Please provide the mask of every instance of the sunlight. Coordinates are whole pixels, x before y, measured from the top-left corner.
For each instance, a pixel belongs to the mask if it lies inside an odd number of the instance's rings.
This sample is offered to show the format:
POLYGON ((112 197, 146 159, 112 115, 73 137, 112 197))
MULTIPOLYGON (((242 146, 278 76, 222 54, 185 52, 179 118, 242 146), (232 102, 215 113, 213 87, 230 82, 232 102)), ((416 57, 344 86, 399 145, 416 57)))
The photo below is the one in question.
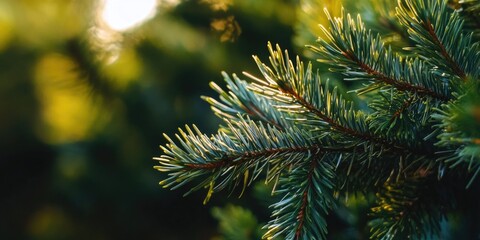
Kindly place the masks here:
POLYGON ((157 1, 155 0, 104 0, 103 4, 104 3, 101 15, 102 20, 113 30, 118 31, 124 31, 136 26, 154 16, 156 11, 157 1))

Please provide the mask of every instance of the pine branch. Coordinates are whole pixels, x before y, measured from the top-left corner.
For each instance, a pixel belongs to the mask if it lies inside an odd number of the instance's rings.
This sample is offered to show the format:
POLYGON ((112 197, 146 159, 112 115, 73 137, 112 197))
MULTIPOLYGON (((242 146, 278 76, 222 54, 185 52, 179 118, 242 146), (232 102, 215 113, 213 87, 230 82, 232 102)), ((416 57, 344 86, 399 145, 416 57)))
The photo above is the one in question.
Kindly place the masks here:
POLYGON ((215 114, 221 118, 225 118, 233 121, 237 121, 239 117, 239 112, 243 117, 248 116, 254 120, 259 120, 281 129, 282 129, 288 126, 286 120, 290 115, 285 112, 281 112, 276 109, 271 107, 274 103, 268 99, 252 91, 248 90, 248 83, 240 79, 235 75, 233 75, 233 79, 225 73, 222 74, 227 84, 228 93, 212 81, 210 85, 220 96, 220 101, 210 97, 203 97, 210 105, 215 114))
POLYGON ((268 239, 307 239, 326 238, 327 233, 325 216, 334 205, 334 201, 332 192, 334 175, 333 166, 329 163, 331 156, 320 152, 312 156, 304 161, 285 176, 281 176, 280 184, 281 188, 274 194, 284 194, 282 200, 271 206, 275 209, 272 215, 273 219, 267 224, 268 230, 264 237, 268 239))
MULTIPOLYGON (((366 189, 379 184, 395 174, 398 180, 407 171, 414 172, 423 167, 431 168, 436 158, 432 142, 425 143, 418 141, 417 131, 421 131, 421 127, 409 129, 409 131, 413 131, 410 135, 393 133, 391 138, 386 138, 383 131, 373 132, 369 129, 379 129, 364 117, 363 113, 353 111, 353 106, 346 103, 336 91, 330 92, 327 85, 324 89, 318 75, 313 76, 310 66, 304 72, 303 63, 298 60, 295 66, 289 59, 287 51, 284 57, 279 46, 275 52, 269 44, 270 60, 273 70, 264 64, 257 58, 255 58, 265 80, 254 77, 248 74, 254 81, 250 89, 270 97, 279 103, 274 106, 281 110, 300 115, 302 119, 295 122, 301 126, 307 125, 309 130, 312 124, 316 127, 312 131, 319 134, 319 137, 326 136, 331 136, 337 146, 345 145, 357 148, 352 154, 346 156, 339 162, 338 175, 343 175, 344 182, 354 181, 367 172, 371 174, 362 183, 369 183, 364 186, 355 186, 359 189, 366 189), (407 145, 414 142, 419 145, 407 145)), ((420 105, 417 110, 422 110, 424 105, 420 105)), ((347 191, 353 189, 346 186, 347 191)), ((429 113, 429 108, 423 111, 429 113)))
POLYGON ((300 124, 306 124, 313 125, 317 128, 313 130, 321 134, 336 133, 333 137, 337 142, 353 142, 359 145, 363 145, 367 148, 373 148, 378 147, 384 151, 392 150, 403 154, 410 153, 417 155, 434 154, 415 149, 415 146, 410 146, 398 139, 392 138, 387 138, 379 133, 372 133, 364 113, 353 109, 353 104, 344 100, 337 90, 329 91, 328 85, 324 88, 318 75, 313 75, 310 63, 304 72, 303 62, 298 59, 295 68, 288 56, 288 52, 285 52, 285 58, 279 46, 275 52, 270 43, 268 47, 271 55, 270 60, 274 71, 264 64, 255 56, 255 60, 265 80, 254 77, 249 74, 245 74, 255 80, 250 89, 273 99, 281 104, 275 105, 279 110, 293 112, 301 115, 302 119, 297 122, 300 124))
POLYGON ((480 47, 478 42, 474 43, 472 39, 472 34, 465 34, 462 32, 463 28, 463 22, 459 17, 458 13, 448 11, 446 1, 440 0, 399 0, 399 6, 397 9, 397 14, 402 24, 407 27, 411 38, 417 45, 412 49, 423 58, 430 61, 432 65, 439 68, 438 74, 445 73, 459 78, 465 81, 469 77, 477 78, 480 74, 480 47))
POLYGON ((427 97, 443 101, 447 101, 451 98, 449 92, 448 85, 443 84, 433 73, 429 71, 423 62, 418 59, 414 59, 408 58, 404 59, 392 52, 390 48, 384 46, 384 43, 379 35, 374 35, 371 31, 366 29, 360 16, 357 17, 356 23, 349 14, 342 13, 342 17, 333 19, 326 13, 330 21, 330 31, 323 27, 322 28, 328 39, 319 39, 319 47, 308 46, 319 55, 318 61, 328 64, 333 67, 330 71, 340 72, 347 76, 346 80, 366 80, 371 82, 367 86, 356 91, 359 95, 382 88, 384 86, 391 86, 398 90, 418 95, 420 97, 427 97))
POLYGON ((399 118, 401 117, 402 113, 404 113, 414 102, 414 97, 412 96, 410 96, 398 109, 394 111, 393 115, 390 119, 389 124, 391 124, 399 118))
POLYGON ((246 73, 252 83, 223 74, 227 85, 225 90, 212 82, 211 87, 220 94, 219 100, 204 97, 217 115, 226 122, 216 134, 209 137, 193 126, 180 131, 175 142, 166 136, 169 143, 161 147, 164 152, 155 168, 168 175, 161 183, 164 187, 175 189, 195 180, 197 184, 189 192, 208 187, 206 202, 214 192, 243 185, 243 189, 261 176, 274 185, 273 194, 281 195, 282 199, 270 207, 274 208, 265 239, 326 239, 327 233, 325 217, 336 203, 335 197, 361 192, 378 198, 378 206, 372 209, 371 238, 394 239, 440 237, 440 223, 451 206, 451 191, 457 183, 470 180, 466 187, 474 186, 474 179, 480 172, 480 56, 480 45, 471 34, 467 33, 460 15, 447 9, 444 0, 398 0, 397 17, 417 46, 408 49, 413 57, 406 57, 386 46, 381 37, 366 29, 360 17, 355 20, 348 14, 330 20, 330 29, 323 28, 328 38, 319 41, 319 47, 311 47, 319 56, 319 61, 329 64, 333 71, 344 74, 346 80, 361 80, 365 86, 355 91, 367 104, 346 101, 338 89, 329 87, 330 81, 322 82, 318 73, 313 72, 310 62, 306 65, 297 57, 295 63, 290 60, 287 51, 283 54, 278 44, 275 49, 269 43, 270 65, 264 64, 258 57, 254 57, 262 76, 258 78, 246 73))
POLYGON ((406 141, 417 141, 421 143, 420 145, 424 148, 433 147, 432 142, 418 141, 419 138, 422 139, 429 134, 430 134, 431 130, 428 124, 430 117, 434 110, 427 102, 412 95, 408 95, 396 92, 393 94, 387 94, 387 92, 377 94, 376 98, 370 101, 369 107, 374 111, 369 115, 368 119, 374 132, 384 132, 388 135, 396 135, 401 132, 404 140, 406 141))
POLYGON ((274 180, 287 167, 318 152, 353 152, 353 147, 334 146, 327 138, 319 139, 306 132, 296 128, 292 128, 281 131, 273 127, 240 118, 240 121, 227 121, 229 134, 221 131, 210 138, 203 134, 193 125, 193 130, 187 126, 185 132, 180 129, 180 135, 176 135, 180 146, 179 146, 167 136, 166 137, 169 142, 166 147, 161 147, 165 154, 156 159, 160 165, 154 167, 160 171, 169 173, 169 177, 160 183, 163 187, 175 189, 199 177, 207 178, 187 193, 205 187, 210 188, 207 200, 212 193, 223 189, 232 184, 236 186, 243 179, 245 185, 250 184, 263 170, 267 168, 267 181, 274 180))

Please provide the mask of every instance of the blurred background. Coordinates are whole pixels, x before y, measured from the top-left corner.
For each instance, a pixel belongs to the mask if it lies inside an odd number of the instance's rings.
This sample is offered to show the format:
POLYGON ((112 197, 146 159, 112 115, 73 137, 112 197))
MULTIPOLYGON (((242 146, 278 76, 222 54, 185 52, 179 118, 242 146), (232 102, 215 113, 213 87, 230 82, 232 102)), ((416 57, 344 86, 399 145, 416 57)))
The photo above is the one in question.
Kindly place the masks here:
MULTIPOLYGON (((226 236, 234 236, 238 239, 258 239, 262 232, 259 227, 269 219, 270 192, 267 185, 255 184, 241 198, 228 192, 216 194, 207 205, 201 205, 206 193, 201 191, 183 197, 189 186, 176 191, 163 190, 157 183, 166 176, 152 168, 156 163, 152 158, 162 154, 158 146, 166 144, 162 133, 173 135, 186 124, 195 124, 207 134, 214 133, 220 123, 200 96, 217 96, 207 83, 214 81, 223 86, 221 71, 240 74, 244 71, 259 75, 251 55, 267 60, 267 42, 278 43, 292 55, 298 54, 306 58, 313 58, 304 48, 304 44, 311 44, 322 34, 317 24, 327 24, 322 8, 327 6, 333 15, 339 14, 342 1, 328 0, 118 0, 0 0, 0 239, 222 239, 226 236)), ((342 219, 365 226, 366 219, 356 219, 342 209, 329 220, 331 235, 343 231, 346 240, 359 233, 349 234, 342 219)), ((360 198, 354 211, 367 212, 367 207, 360 198)), ((364 15, 367 21, 379 16, 364 15)), ((345 7, 352 9, 354 0, 345 7)))
MULTIPOLYGON (((213 239, 219 236, 218 220, 224 212, 216 206, 224 207, 227 201, 246 205, 254 209, 258 207, 249 196, 239 200, 236 196, 218 195, 207 205, 202 205, 205 191, 182 197, 186 189, 171 191, 159 187, 158 183, 164 176, 153 169, 155 162, 152 158, 161 154, 159 145, 165 144, 163 133, 174 134, 178 127, 194 123, 207 133, 215 132, 220 121, 210 112, 208 104, 200 99, 201 95, 217 96, 208 86, 208 82, 214 81, 222 85, 221 71, 236 73, 243 71, 257 73, 251 55, 256 54, 265 59, 267 41, 281 44, 283 48, 295 50, 293 42, 298 1, 216 0, 187 1, 173 0, 0 0, 0 239, 213 239)), ((259 217, 267 220, 268 212, 260 212, 259 217)))

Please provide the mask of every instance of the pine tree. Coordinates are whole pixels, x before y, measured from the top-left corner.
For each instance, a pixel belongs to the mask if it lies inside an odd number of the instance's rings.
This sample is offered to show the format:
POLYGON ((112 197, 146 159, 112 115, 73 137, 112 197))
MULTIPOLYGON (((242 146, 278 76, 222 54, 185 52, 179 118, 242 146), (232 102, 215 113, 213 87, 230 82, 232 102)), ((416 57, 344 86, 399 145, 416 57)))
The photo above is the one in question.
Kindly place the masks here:
MULTIPOLYGON (((155 168, 169 175, 160 184, 167 188, 175 189, 190 183, 195 184, 188 193, 204 188, 208 189, 205 203, 215 192, 240 186, 244 188, 259 178, 275 185, 272 194, 281 199, 272 205, 273 210, 264 239, 325 239, 327 235, 326 216, 345 202, 349 195, 374 196, 376 205, 371 208, 369 227, 372 239, 439 238, 446 216, 460 207, 465 199, 474 196, 471 192, 478 184, 477 176, 480 171, 480 41, 479 37, 480 1, 398 0, 395 16, 387 16, 389 26, 393 26, 408 47, 401 48, 393 47, 383 40, 381 35, 368 28, 360 16, 354 17, 342 11, 341 17, 332 17, 327 13, 330 26, 321 26, 325 36, 307 48, 313 51, 318 61, 329 66, 330 71, 342 74, 343 79, 360 83, 354 90, 344 93, 334 86, 333 81, 321 79, 319 71, 314 70, 312 63, 303 63, 298 56, 294 60, 278 46, 267 45, 270 55, 268 64, 255 57, 261 76, 244 73, 248 81, 223 73, 227 90, 212 82, 211 87, 220 94, 219 99, 205 97, 216 115, 224 121, 215 135, 207 136, 194 125, 180 129, 175 141, 167 136, 168 144, 161 147, 164 154, 157 158, 159 164, 155 168), (354 95, 353 101, 346 99, 345 95, 354 95)), ((478 208, 470 211, 471 219, 478 219, 478 208)))

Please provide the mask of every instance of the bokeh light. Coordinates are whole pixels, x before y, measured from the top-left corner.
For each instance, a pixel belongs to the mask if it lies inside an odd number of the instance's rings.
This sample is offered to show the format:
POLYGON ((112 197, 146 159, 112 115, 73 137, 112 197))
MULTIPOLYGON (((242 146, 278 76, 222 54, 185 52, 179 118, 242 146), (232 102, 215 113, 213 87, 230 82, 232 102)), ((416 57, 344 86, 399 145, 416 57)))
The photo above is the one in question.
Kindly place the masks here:
POLYGON ((118 31, 124 31, 134 27, 154 16, 156 11, 157 1, 155 0, 104 0, 101 13, 101 16, 104 22, 112 29, 118 31))

